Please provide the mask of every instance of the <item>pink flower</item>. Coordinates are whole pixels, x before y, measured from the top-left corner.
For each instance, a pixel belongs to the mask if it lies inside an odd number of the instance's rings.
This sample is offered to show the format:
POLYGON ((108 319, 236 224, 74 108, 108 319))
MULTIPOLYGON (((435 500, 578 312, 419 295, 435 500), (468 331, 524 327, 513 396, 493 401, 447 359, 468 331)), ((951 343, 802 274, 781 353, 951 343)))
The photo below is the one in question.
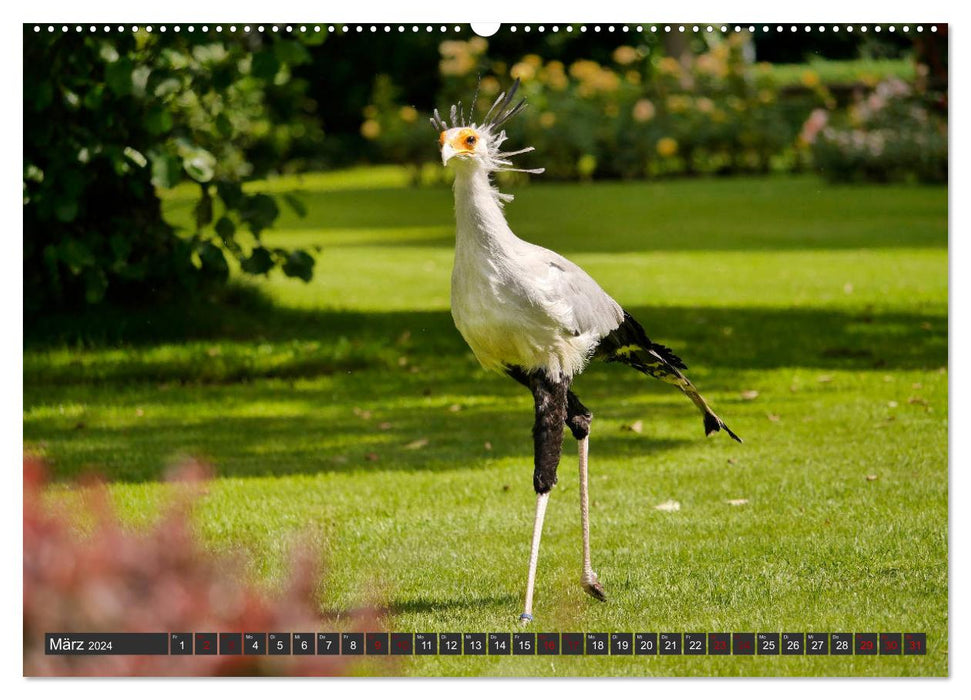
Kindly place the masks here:
POLYGON ((823 109, 818 108, 813 110, 803 125, 800 135, 800 140, 806 144, 810 144, 814 143, 820 131, 827 125, 829 115, 827 111, 823 109))

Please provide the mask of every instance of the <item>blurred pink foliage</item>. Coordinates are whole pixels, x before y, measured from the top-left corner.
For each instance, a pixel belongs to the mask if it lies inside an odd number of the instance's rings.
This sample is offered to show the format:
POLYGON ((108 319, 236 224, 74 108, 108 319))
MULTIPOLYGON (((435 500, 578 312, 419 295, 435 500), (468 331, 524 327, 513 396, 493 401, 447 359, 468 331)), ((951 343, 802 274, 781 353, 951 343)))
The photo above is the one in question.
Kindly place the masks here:
MULTIPOLYGON (((24 674, 30 676, 202 676, 225 675, 347 675, 353 662, 342 656, 49 656, 44 653, 45 632, 300 632, 337 631, 337 625, 320 614, 313 593, 321 572, 317 561, 304 549, 294 555, 290 576, 281 594, 272 598, 251 584, 240 561, 208 552, 198 545, 191 532, 189 511, 210 473, 199 463, 187 463, 169 475, 181 488, 176 501, 151 528, 134 532, 122 528, 111 506, 104 485, 95 483, 84 486, 93 525, 80 534, 75 519, 52 512, 42 499, 47 474, 39 460, 24 458, 24 599, 23 604, 24 674)), ((342 622, 341 631, 373 631, 379 628, 376 609, 353 610, 342 622)))

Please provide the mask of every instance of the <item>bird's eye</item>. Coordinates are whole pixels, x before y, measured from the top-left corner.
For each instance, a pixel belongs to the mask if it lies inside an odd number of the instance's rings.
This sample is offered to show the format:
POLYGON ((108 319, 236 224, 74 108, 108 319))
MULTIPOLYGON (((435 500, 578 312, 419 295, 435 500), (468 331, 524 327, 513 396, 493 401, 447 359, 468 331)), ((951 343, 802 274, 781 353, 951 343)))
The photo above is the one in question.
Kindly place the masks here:
POLYGON ((470 135, 465 139, 465 143, 469 146, 474 146, 476 142, 476 137, 472 135, 470 135))

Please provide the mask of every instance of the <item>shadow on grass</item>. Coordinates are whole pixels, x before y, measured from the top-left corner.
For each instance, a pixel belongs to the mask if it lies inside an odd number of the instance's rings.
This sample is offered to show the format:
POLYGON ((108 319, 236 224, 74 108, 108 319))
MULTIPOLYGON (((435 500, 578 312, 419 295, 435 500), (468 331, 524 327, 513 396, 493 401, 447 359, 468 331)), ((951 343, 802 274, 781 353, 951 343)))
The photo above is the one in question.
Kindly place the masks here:
MULTIPOLYGON (((851 249, 896 247, 947 248, 946 204, 948 191, 943 187, 829 186, 812 177, 763 178, 742 177, 658 182, 596 182, 581 186, 539 182, 511 189, 517 200, 507 209, 510 224, 520 237, 565 253, 638 251, 851 249)), ((285 212, 278 224, 279 230, 305 232, 326 247, 328 231, 358 230, 373 233, 373 239, 340 245, 423 246, 453 246, 454 224, 452 194, 446 187, 418 189, 369 189, 303 193, 309 215, 302 219, 285 212), (441 229, 441 234, 414 239, 400 237, 400 230, 414 227, 441 229)), ((180 214, 189 217, 189 208, 180 214)))
MULTIPOLYGON (((124 396, 127 416, 108 421, 53 417, 31 421, 23 430, 27 442, 43 442, 52 449, 51 468, 57 479, 71 478, 88 471, 109 475, 112 482, 141 482, 161 479, 177 452, 213 462, 221 477, 274 477, 303 474, 403 471, 437 472, 485 468, 498 460, 511 459, 522 461, 522 488, 532 483, 532 399, 518 384, 497 379, 453 378, 442 383, 448 402, 427 405, 427 380, 415 374, 384 375, 376 392, 374 376, 340 377, 339 386, 293 388, 282 382, 227 386, 190 387, 160 393, 148 384, 124 396), (269 406, 258 415, 239 415, 239 406, 269 406), (139 406, 146 406, 143 418, 134 415, 139 406), (280 406, 286 407, 286 416, 272 413, 280 406)), ((641 436, 629 431, 598 434, 596 449, 604 454, 646 456, 681 446, 689 441, 652 436, 649 425, 641 436)), ((694 410, 676 392, 668 392, 667 401, 651 403, 653 407, 695 419, 694 410)), ((116 409, 116 397, 110 394, 99 400, 96 389, 88 399, 77 397, 95 411, 116 409)), ((625 415, 637 408, 616 408, 604 401, 602 416, 625 415)), ((564 448, 568 455, 576 451, 569 439, 564 448)), ((702 424, 698 417, 698 438, 702 437, 702 424)))
POLYGON ((422 598, 396 602, 389 606, 390 613, 394 615, 409 614, 420 614, 441 613, 453 610, 463 610, 482 609, 491 607, 502 608, 509 607, 520 603, 520 596, 511 594, 495 595, 472 597, 466 595, 460 598, 434 599, 422 598))
MULTIPOLYGON (((56 478, 73 476, 92 465, 115 481, 157 480, 175 452, 213 458, 221 475, 247 477, 385 470, 430 471, 481 468, 500 458, 522 460, 524 485, 531 476, 531 399, 518 384, 480 370, 446 311, 375 313, 305 311, 275 307, 256 291, 242 287, 214 302, 146 311, 114 308, 34 321, 25 335, 24 402, 26 411, 47 406, 42 414, 24 419, 24 440, 49 446, 56 478), (80 413, 50 411, 50 406, 79 406, 80 413)), ((817 309, 644 307, 630 309, 657 341, 670 345, 684 358, 703 393, 741 391, 738 373, 787 367, 855 371, 935 370, 947 364, 947 316, 941 314, 858 312, 817 309)), ((650 395, 651 408, 695 418, 692 408, 671 388, 633 374, 627 367, 595 364, 575 383, 579 395, 601 419, 634 420, 645 406, 621 406, 650 395)), ((657 439, 647 422, 645 435, 615 432, 598 434, 597 450, 615 456, 644 455, 680 447, 685 440, 657 439)))
MULTIPOLYGON (((69 384, 99 381, 143 381, 189 383, 228 383, 264 378, 299 378, 394 366, 405 356, 430 366, 471 356, 446 310, 379 313, 303 310, 275 307, 254 290, 238 289, 218 302, 149 310, 109 308, 33 320, 25 329, 25 384, 69 384), (52 360, 50 352, 67 351, 61 361, 52 360), (88 350, 83 357, 71 355, 72 348, 88 350)), ((671 346, 690 366, 721 367, 741 370, 786 367, 857 370, 902 369, 935 369, 947 364, 947 314, 760 307, 630 307, 652 338, 671 346)))

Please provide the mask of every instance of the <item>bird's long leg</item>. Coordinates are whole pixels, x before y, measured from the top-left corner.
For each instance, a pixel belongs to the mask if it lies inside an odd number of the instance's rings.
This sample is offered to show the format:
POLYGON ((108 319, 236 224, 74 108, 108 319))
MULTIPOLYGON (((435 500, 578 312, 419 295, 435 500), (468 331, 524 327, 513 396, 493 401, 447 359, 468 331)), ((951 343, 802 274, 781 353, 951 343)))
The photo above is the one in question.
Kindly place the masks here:
POLYGON ((589 435, 578 441, 579 463, 580 504, 582 531, 583 563, 581 583, 588 594, 602 601, 606 601, 606 594, 595 573, 592 568, 591 559, 589 525, 588 474, 588 461, 589 435))
POLYGON ((524 606, 524 612, 520 615, 520 619, 524 624, 533 620, 532 611, 536 572, 542 531, 546 508, 549 497, 549 492, 537 494, 535 517, 530 554, 526 592, 524 606))
POLYGON ((533 430, 534 444, 534 467, 533 484, 537 497, 524 607, 520 619, 524 624, 532 621, 532 606, 540 543, 544 518, 550 492, 557 480, 556 473, 561 453, 564 425, 567 415, 567 396, 569 381, 563 377, 550 378, 545 372, 537 371, 528 376, 535 403, 535 421, 533 430))
POLYGON ((605 591, 592 568, 590 546, 589 515, 588 476, 589 436, 593 416, 571 391, 568 395, 568 414, 567 423, 578 442, 579 482, 583 558, 581 580, 584 590, 590 595, 602 601, 606 600, 605 591))

